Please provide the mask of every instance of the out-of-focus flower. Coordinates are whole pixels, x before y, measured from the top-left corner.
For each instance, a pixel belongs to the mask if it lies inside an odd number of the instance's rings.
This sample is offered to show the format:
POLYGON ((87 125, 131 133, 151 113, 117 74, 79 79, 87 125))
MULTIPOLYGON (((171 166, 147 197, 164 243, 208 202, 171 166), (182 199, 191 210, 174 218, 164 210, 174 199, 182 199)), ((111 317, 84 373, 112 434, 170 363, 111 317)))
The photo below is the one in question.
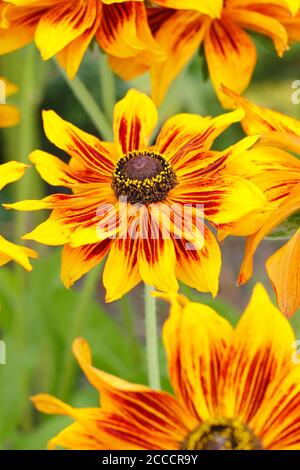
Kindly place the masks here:
MULTIPOLYGON (((227 89, 223 89, 234 105, 243 108, 246 114, 242 122, 243 128, 248 135, 261 134, 262 138, 256 146, 245 153, 242 158, 238 158, 230 164, 228 170, 244 178, 248 178, 260 187, 268 199, 268 210, 264 212, 258 211, 248 219, 248 225, 246 218, 235 223, 220 227, 220 238, 224 238, 227 234, 242 235, 251 234, 247 240, 245 254, 238 280, 240 284, 247 282, 252 275, 253 269, 253 257, 258 246, 265 237, 288 218, 300 211, 300 160, 289 154, 286 150, 292 151, 300 154, 300 122, 295 119, 277 112, 256 105, 227 89)), ((267 260, 266 268, 275 290, 280 308, 285 315, 292 316, 300 306, 300 230, 295 227, 295 232, 290 241, 267 260)))
POLYGON ((0 54, 4 54, 20 48, 34 40, 41 53, 43 59, 46 60, 57 55, 58 61, 66 70, 69 77, 73 78, 76 74, 86 51, 92 40, 96 38, 101 47, 107 52, 121 58, 127 58, 136 56, 141 63, 150 64, 154 61, 164 59, 164 54, 153 38, 148 24, 146 11, 143 0, 127 1, 123 0, 4 0, 0 2, 0 54))
MULTIPOLYGON (((13 260, 17 262, 24 267, 27 271, 31 271, 32 267, 29 261, 29 258, 37 258, 37 253, 33 250, 26 247, 19 246, 12 243, 8 241, 0 235, 0 266, 6 265, 9 261, 13 260)), ((23 175, 26 169, 27 165, 15 161, 11 161, 11 162, 0 165, 0 190, 4 188, 8 184, 15 181, 19 180, 23 175)), ((2 106, 0 105, 0 111, 2 106)))
POLYGON ((189 302, 184 296, 167 294, 161 296, 171 302, 170 318, 164 323, 163 338, 168 359, 169 373, 175 396, 165 392, 152 390, 148 387, 127 382, 95 368, 92 364, 91 352, 85 339, 77 339, 73 345, 73 351, 88 380, 100 393, 100 407, 78 409, 66 404, 50 395, 42 394, 33 397, 33 402, 40 411, 50 414, 64 414, 76 421, 49 441, 49 449, 60 447, 75 450, 83 449, 90 450, 248 450, 300 450, 300 366, 294 362, 292 346, 295 339, 291 326, 278 309, 273 306, 262 286, 256 285, 252 298, 235 330, 228 322, 208 306, 189 302))
MULTIPOLYGON (((206 1, 156 0, 161 7, 149 9, 149 23, 155 38, 159 45, 166 51, 168 58, 163 63, 150 65, 152 88, 152 96, 156 104, 161 103, 171 83, 199 48, 203 45, 205 57, 208 67, 211 80, 219 99, 224 107, 230 107, 227 97, 218 90, 222 84, 239 93, 243 92, 249 85, 257 59, 256 47, 246 30, 257 32, 272 39, 278 55, 282 56, 288 47, 288 35, 286 27, 292 39, 299 40, 298 23, 293 27, 297 31, 293 34, 292 25, 294 20, 292 15, 296 15, 300 5, 299 0, 274 0, 270 1, 248 0, 214 0, 206 1)), ((131 78, 140 72, 138 61, 127 61, 112 57, 111 62, 112 67, 125 79, 131 78)))
POLYGON ((20 119, 20 114, 18 109, 14 106, 6 103, 6 98, 18 92, 18 88, 16 86, 3 77, 0 77, 0 128, 12 127, 18 123, 20 119))
POLYGON ((165 123, 154 145, 149 145, 149 138, 157 122, 157 111, 151 99, 135 90, 130 90, 124 99, 116 104, 114 114, 114 143, 103 142, 63 120, 51 110, 43 113, 45 132, 49 140, 72 157, 68 164, 53 156, 41 151, 34 151, 30 158, 43 178, 51 185, 69 188, 73 194, 54 194, 40 201, 23 201, 5 207, 20 210, 52 209, 49 219, 23 238, 50 245, 65 245, 62 258, 62 279, 67 288, 97 264, 109 253, 104 272, 104 282, 107 292, 107 301, 116 300, 142 281, 163 291, 176 291, 178 287, 177 278, 192 287, 205 292, 217 293, 221 259, 219 247, 213 234, 203 223, 203 217, 214 225, 230 223, 265 205, 266 199, 262 192, 254 183, 226 172, 226 164, 249 148, 257 141, 257 137, 248 137, 222 152, 211 151, 213 142, 228 126, 244 118, 244 111, 238 110, 214 118, 188 114, 175 115, 165 123))

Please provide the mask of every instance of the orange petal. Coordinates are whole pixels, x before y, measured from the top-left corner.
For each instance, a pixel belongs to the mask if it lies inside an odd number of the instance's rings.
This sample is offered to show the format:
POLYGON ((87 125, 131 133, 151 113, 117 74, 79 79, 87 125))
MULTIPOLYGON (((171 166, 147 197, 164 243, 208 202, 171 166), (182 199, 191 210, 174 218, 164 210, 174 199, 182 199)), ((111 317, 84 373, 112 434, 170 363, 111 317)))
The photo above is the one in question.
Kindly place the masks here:
POLYGON ((299 265, 300 255, 300 228, 291 239, 279 250, 268 259, 266 264, 266 268, 275 290, 279 307, 284 314, 289 317, 293 316, 300 307, 300 269, 299 265))
POLYGON ((114 128, 115 142, 118 147, 119 156, 126 154, 131 151, 145 149, 148 145, 149 139, 154 128, 157 122, 158 117, 156 108, 151 99, 144 94, 136 90, 131 89, 122 100, 115 105, 114 112, 114 128))
POLYGON ((280 377, 283 372, 287 373, 292 367, 291 356, 292 352, 291 347, 295 338, 290 324, 281 313, 271 302, 263 286, 259 284, 254 289, 251 300, 235 330, 233 342, 227 361, 223 363, 222 381, 220 385, 223 407, 223 413, 227 416, 234 416, 251 426, 251 421, 260 410, 269 387, 276 378, 280 377))
POLYGON ((208 306, 190 302, 183 295, 167 294, 157 294, 157 296, 170 301, 171 305, 170 315, 163 328, 163 338, 168 359, 170 380, 177 398, 186 409, 190 417, 191 423, 195 428, 199 422, 217 414, 219 397, 218 391, 222 364, 225 361, 232 338, 233 331, 231 325, 208 306))
POLYGON ((0 102, 0 128, 6 128, 11 127, 17 124, 20 120, 20 113, 17 107, 11 105, 5 104, 1 104, 0 102))
POLYGON ((211 79, 217 95, 225 108, 229 108, 231 103, 220 90, 222 84, 241 94, 249 85, 256 62, 257 58, 256 48, 248 34, 243 31, 231 18, 225 17, 220 20, 214 20, 204 41, 205 55, 207 62, 211 79))

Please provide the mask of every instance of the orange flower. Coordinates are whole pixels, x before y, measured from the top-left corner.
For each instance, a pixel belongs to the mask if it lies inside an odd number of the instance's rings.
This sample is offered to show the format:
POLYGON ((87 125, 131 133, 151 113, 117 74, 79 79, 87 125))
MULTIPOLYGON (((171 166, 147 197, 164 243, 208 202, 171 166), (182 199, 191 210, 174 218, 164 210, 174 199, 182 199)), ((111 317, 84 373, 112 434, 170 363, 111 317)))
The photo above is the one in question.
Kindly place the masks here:
POLYGON ((260 449, 277 450, 300 450, 300 367, 292 348, 295 338, 289 322, 271 303, 262 285, 256 285, 252 298, 235 331, 228 322, 208 306, 190 302, 182 295, 160 295, 171 302, 170 318, 164 324, 163 336, 169 367, 169 373, 175 396, 165 392, 153 390, 143 385, 132 384, 95 368, 92 364, 91 353, 86 341, 78 338, 73 345, 73 352, 87 378, 100 394, 100 407, 76 409, 47 394, 36 395, 32 400, 38 410, 50 414, 64 414, 76 421, 49 441, 49 450, 58 446, 69 449, 104 450, 254 450, 260 449))
POLYGON ((5 128, 13 126, 17 124, 20 119, 20 115, 19 111, 16 107, 12 105, 6 104, 6 98, 14 94, 18 91, 17 87, 2 77, 0 77, 0 128, 5 128))
POLYGON ((151 99, 132 89, 114 108, 114 143, 102 142, 64 121, 51 110, 43 113, 45 132, 49 140, 59 148, 67 152, 71 158, 68 164, 49 154, 39 151, 33 152, 30 158, 43 178, 52 185, 69 188, 73 194, 54 194, 40 201, 24 201, 4 207, 23 210, 51 209, 52 213, 48 220, 23 238, 50 245, 65 245, 62 258, 62 280, 68 288, 103 259, 109 253, 104 272, 104 282, 107 292, 107 301, 113 301, 123 296, 142 280, 162 291, 176 291, 178 287, 177 278, 200 291, 217 293, 221 259, 219 247, 212 232, 203 225, 203 216, 214 225, 234 222, 254 210, 265 206, 267 200, 255 184, 225 171, 226 163, 242 153, 256 142, 257 137, 248 137, 222 152, 211 151, 212 142, 230 125, 244 117, 243 111, 238 110, 215 118, 186 114, 175 115, 165 123, 154 145, 149 145, 149 138, 157 122, 157 111, 151 99))
MULTIPOLYGON (((5 239, 0 235, 0 266, 6 265, 9 261, 14 260, 24 267, 27 271, 31 271, 32 267, 29 261, 29 258, 37 258, 37 253, 29 248, 19 246, 14 244, 10 242, 5 239)), ((12 161, 5 164, 0 165, 0 190, 4 188, 8 184, 15 181, 19 180, 23 175, 26 169, 27 165, 18 162, 12 161)))
MULTIPOLYGON (((220 85, 223 84, 240 94, 247 88, 250 82, 257 59, 257 53, 255 45, 245 30, 255 31, 272 39, 277 52, 280 57, 288 47, 288 36, 285 28, 293 20, 291 15, 297 13, 300 5, 299 0, 227 0, 191 1, 171 0, 157 0, 156 3, 166 8, 157 8, 149 9, 149 23, 158 44, 166 51, 168 58, 161 64, 150 64, 152 87, 152 97, 157 105, 162 101, 171 83, 203 43, 205 56, 211 80, 219 99, 224 107, 229 107, 229 103, 225 95, 220 92, 220 85), (274 11, 274 6, 280 6, 279 10, 274 11), (275 13, 280 16, 275 18, 275 13)), ((125 79, 130 78, 139 73, 139 65, 137 61, 131 62, 112 57, 111 62, 112 67, 125 79)))
POLYGON ((0 54, 4 54, 20 48, 34 40, 41 53, 43 59, 46 60, 56 55, 60 63, 66 70, 71 79, 75 76, 85 53, 94 37, 105 51, 120 58, 137 57, 141 63, 147 63, 164 58, 164 54, 154 40, 148 25, 146 11, 143 0, 128 1, 124 0, 4 0, 0 2, 0 54))
MULTIPOLYGON (((246 218, 235 223, 220 227, 220 238, 224 238, 227 234, 240 235, 252 234, 247 239, 245 255, 239 276, 238 282, 242 284, 248 281, 252 274, 253 268, 253 257, 257 248, 266 235, 281 224, 290 216, 300 211, 300 160, 287 153, 285 149, 300 153, 300 122, 282 114, 256 105, 227 89, 223 89, 234 105, 244 108, 246 115, 242 122, 245 132, 250 135, 260 133, 262 137, 258 145, 230 164, 228 170, 244 178, 248 178, 260 187, 268 199, 268 210, 264 212, 258 211, 250 217, 252 224, 247 223, 246 218)), ((295 229, 295 233, 290 241, 272 256, 268 260, 266 264, 267 271, 274 286, 280 308, 285 315, 292 316, 300 306, 300 230, 295 229)))

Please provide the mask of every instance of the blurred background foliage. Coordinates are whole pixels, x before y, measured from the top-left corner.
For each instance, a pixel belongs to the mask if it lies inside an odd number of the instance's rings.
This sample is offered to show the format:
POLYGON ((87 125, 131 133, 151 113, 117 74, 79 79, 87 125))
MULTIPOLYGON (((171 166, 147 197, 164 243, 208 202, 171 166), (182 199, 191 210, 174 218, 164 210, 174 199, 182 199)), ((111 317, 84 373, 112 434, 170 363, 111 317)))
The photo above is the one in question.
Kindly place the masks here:
MULTIPOLYGON (((143 289, 139 287, 125 298, 111 305, 104 304, 104 293, 100 279, 101 266, 70 290, 65 289, 60 280, 60 249, 34 245, 40 254, 40 259, 34 262, 34 270, 29 275, 13 264, 0 269, 0 339, 6 342, 7 365, 0 365, 0 449, 44 449, 48 440, 69 421, 63 417, 48 417, 36 413, 28 397, 39 392, 50 392, 74 405, 85 406, 97 406, 97 393, 87 383, 71 354, 71 342, 77 336, 83 336, 90 342, 96 366, 131 381, 147 383, 143 330, 143 289)), ((63 117, 86 131, 97 135, 97 131, 67 85, 53 62, 42 63, 34 47, 29 47, 0 59, 1 74, 20 86, 20 92, 11 100, 21 108, 22 122, 14 128, 0 131, 1 161, 17 160, 27 162, 29 152, 37 147, 64 158, 63 154, 46 140, 41 126, 41 109, 53 109, 63 117)), ((255 257, 255 275, 248 285, 238 288, 235 283, 243 252, 244 240, 230 238, 223 243, 223 264, 219 295, 215 299, 182 286, 182 291, 194 300, 208 304, 235 324, 248 301, 252 287, 257 280, 263 282, 274 298, 264 267, 265 259, 283 243, 269 240, 263 242, 255 257)), ((300 78, 300 46, 295 46, 281 59, 277 58, 269 44, 256 38, 259 51, 259 60, 252 83, 245 95, 259 104, 270 107, 300 119, 300 107, 292 103, 292 82, 300 78)), ((180 112, 216 115, 223 112, 213 92, 201 52, 173 84, 160 110, 160 124, 171 115, 180 112)), ((42 197, 52 191, 31 167, 22 180, 1 192, 1 203, 42 197)), ((35 212, 28 214, 11 212, 1 209, 1 233, 14 241, 42 220, 47 214, 35 212)), ((80 77, 98 102, 104 105, 105 91, 101 94, 98 54, 90 50, 80 70, 80 77)), ((149 92, 149 78, 144 76, 130 83, 125 83, 114 77, 118 100, 131 86, 149 92)), ((217 140, 215 148, 224 148, 244 136, 239 124, 233 126, 217 140)), ((165 389, 169 389, 164 351, 161 344, 162 383, 165 389)), ((167 306, 160 301, 158 307, 160 325, 167 314, 167 306)), ((292 321, 297 337, 300 338, 300 311, 292 321)), ((111 120, 110 109, 107 118, 111 120)))

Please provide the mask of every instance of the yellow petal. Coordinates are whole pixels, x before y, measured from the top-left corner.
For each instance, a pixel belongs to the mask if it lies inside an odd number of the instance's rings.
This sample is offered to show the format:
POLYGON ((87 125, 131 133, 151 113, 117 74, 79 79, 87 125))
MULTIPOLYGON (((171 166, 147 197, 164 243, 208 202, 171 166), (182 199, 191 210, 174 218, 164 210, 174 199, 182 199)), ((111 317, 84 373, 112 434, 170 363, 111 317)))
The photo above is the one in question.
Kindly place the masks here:
POLYGON ((0 264, 1 266, 12 260, 13 260, 20 264, 25 270, 30 271, 33 269, 30 263, 29 258, 37 258, 38 254, 33 250, 29 249, 29 248, 16 245, 6 240, 0 235, 0 264))
POLYGON ((17 124, 20 120, 20 113, 18 109, 14 106, 6 104, 1 104, 0 102, 0 128, 4 128, 11 127, 17 124))
POLYGON ((156 3, 166 7, 180 10, 183 9, 191 10, 195 10, 206 15, 208 15, 214 18, 219 18, 221 15, 223 7, 223 0, 201 0, 201 3, 197 0, 156 0, 156 3))
POLYGON ((22 177, 25 172, 26 168, 28 168, 28 165, 18 162, 14 161, 10 161, 10 162, 0 165, 0 190, 4 188, 6 185, 10 183, 18 180, 22 177))

